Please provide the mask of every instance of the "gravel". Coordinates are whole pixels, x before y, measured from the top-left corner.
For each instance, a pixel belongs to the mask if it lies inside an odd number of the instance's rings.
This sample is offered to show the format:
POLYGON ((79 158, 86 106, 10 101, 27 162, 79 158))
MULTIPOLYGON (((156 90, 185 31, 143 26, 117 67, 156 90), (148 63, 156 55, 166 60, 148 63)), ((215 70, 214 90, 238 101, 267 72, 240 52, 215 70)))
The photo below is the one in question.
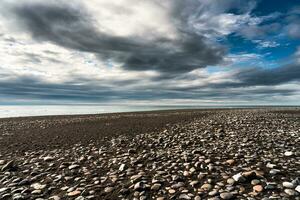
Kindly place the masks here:
MULTIPOLYGON (((19 151, 12 151, 11 147, 5 149, 0 147, 0 199, 50 199, 54 200, 67 199, 83 200, 88 199, 132 199, 136 200, 147 199, 163 200, 168 199, 190 199, 194 200, 209 199, 300 199, 300 110, 295 109, 291 110, 275 109, 244 109, 212 110, 192 111, 160 112, 155 112, 154 118, 161 120, 171 115, 181 116, 180 120, 172 120, 169 124, 166 119, 163 124, 156 122, 151 124, 159 124, 156 128, 146 129, 141 128, 141 132, 133 134, 121 133, 117 135, 87 138, 90 134, 85 134, 89 130, 83 129, 70 137, 85 138, 81 140, 68 139, 76 142, 60 146, 52 146, 48 148, 34 147, 16 147, 19 151)), ((5 130, 12 130, 12 122, 0 121, 1 130, 0 141, 4 140, 5 130)), ((40 138, 35 141, 49 140, 49 130, 44 132, 40 130, 40 138)), ((68 120, 74 120, 78 123, 85 123, 78 121, 78 117, 67 117, 68 120)), ((100 132, 103 125, 99 125, 98 131, 94 126, 92 131, 100 132)), ((50 120, 49 125, 44 125, 44 130, 52 126, 50 120)), ((132 120, 136 119, 136 114, 132 114, 132 120)), ((130 131, 130 119, 127 127, 130 131)), ((108 120, 104 123, 114 123, 108 120)), ((52 144, 57 140, 53 138, 52 144)), ((86 119, 81 117, 82 121, 86 119)))

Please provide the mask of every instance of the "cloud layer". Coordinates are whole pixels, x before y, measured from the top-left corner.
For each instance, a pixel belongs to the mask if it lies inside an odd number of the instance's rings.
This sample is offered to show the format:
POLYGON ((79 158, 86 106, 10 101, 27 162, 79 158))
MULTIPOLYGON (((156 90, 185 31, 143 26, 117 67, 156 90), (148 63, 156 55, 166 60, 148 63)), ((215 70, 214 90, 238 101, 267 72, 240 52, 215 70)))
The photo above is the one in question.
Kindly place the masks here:
POLYGON ((299 53, 297 47, 298 32, 295 26, 299 20, 296 7, 291 8, 287 14, 277 11, 270 13, 257 14, 255 10, 259 2, 232 0, 222 2, 213 0, 169 0, 162 2, 154 0, 147 0, 139 2, 120 0, 109 2, 105 0, 77 1, 68 2, 57 0, 50 1, 34 0, 25 1, 5 0, 0 2, 0 66, 0 91, 3 104, 12 100, 17 102, 21 101, 32 102, 40 101, 51 102, 55 101, 64 103, 73 102, 88 102, 92 103, 113 102, 147 102, 172 101, 179 103, 195 102, 228 103, 232 102, 248 104, 281 102, 283 97, 291 104, 295 104, 300 94, 298 86, 300 80, 299 53), (291 53, 283 58, 273 58, 278 48, 287 48, 291 53), (286 25, 281 25, 280 20, 284 20, 286 25), (279 30, 283 31, 276 35, 279 30))

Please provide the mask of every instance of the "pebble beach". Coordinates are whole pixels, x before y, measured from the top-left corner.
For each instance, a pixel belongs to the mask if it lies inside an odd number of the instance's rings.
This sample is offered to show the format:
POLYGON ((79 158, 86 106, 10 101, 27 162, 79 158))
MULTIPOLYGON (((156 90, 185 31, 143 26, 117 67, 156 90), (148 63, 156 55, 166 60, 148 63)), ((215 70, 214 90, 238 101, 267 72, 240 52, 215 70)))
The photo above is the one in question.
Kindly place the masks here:
POLYGON ((79 200, 92 199, 115 200, 120 199, 127 200, 163 200, 172 199, 195 200, 208 199, 212 200, 227 199, 242 199, 247 200, 264 199, 300 199, 300 108, 253 108, 251 109, 224 109, 182 110, 90 115, 11 118, 0 119, 0 199, 8 199, 19 200, 23 199, 48 200, 74 199, 79 200))

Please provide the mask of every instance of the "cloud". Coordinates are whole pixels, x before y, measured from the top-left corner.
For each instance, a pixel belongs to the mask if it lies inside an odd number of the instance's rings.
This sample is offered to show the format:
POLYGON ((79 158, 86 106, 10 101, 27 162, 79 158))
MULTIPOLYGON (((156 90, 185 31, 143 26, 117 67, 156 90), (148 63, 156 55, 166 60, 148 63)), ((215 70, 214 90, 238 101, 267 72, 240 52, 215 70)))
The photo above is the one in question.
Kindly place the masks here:
MULTIPOLYGON (((147 104, 155 102, 160 104, 163 102, 171 104, 172 102, 183 103, 187 101, 206 101, 218 104, 219 101, 222 105, 224 102, 231 103, 227 100, 242 101, 248 100, 259 101, 268 101, 274 97, 291 96, 297 92, 297 89, 292 87, 282 88, 261 86, 242 88, 231 88, 226 87, 226 81, 223 80, 222 87, 211 87, 213 82, 211 82, 210 77, 206 77, 206 81, 198 83, 194 87, 190 84, 185 85, 184 82, 189 81, 188 77, 182 77, 176 80, 163 80, 155 86, 139 80, 134 86, 128 87, 128 83, 115 81, 114 85, 105 85, 105 82, 90 81, 84 85, 79 85, 68 83, 50 83, 44 82, 37 77, 27 76, 23 76, 16 79, 4 80, 0 80, 0 97, 17 100, 22 99, 23 102, 28 101, 37 101, 40 103, 58 102, 69 103, 106 103, 108 102, 113 103, 141 101, 147 104), (157 89, 159 84, 160 90, 157 89), (174 82, 178 83, 176 86, 174 82)), ((222 75, 218 77, 222 79, 222 75)), ((78 78, 76 82, 80 81, 78 78)))
POLYGON ((273 48, 278 47, 281 45, 275 41, 269 41, 265 40, 267 41, 259 40, 253 40, 253 42, 258 44, 258 48, 262 48, 260 49, 267 48, 273 48))
MULTIPOLYGON (((232 0, 225 1, 213 0, 168 0, 164 1, 154 0, 135 1, 123 0, 91 0, 87 1, 77 0, 69 2, 58 0, 45 1, 41 0, 2 0, 0 4, 0 102, 7 101, 63 102, 86 102, 90 103, 119 102, 172 103, 231 102, 245 102, 249 101, 262 102, 279 102, 283 99, 299 97, 299 51, 290 60, 290 64, 283 65, 274 61, 276 68, 269 68, 273 62, 268 60, 271 56, 274 47, 284 48, 275 37, 278 30, 284 31, 278 17, 284 14, 274 13, 259 16, 253 13, 256 1, 232 0), (237 41, 230 43, 230 36, 239 36, 237 41)), ((288 22, 294 22, 296 18, 292 17, 288 22)))
POLYGON ((300 22, 300 18, 299 20, 295 20, 292 22, 286 27, 288 35, 292 38, 295 39, 300 39, 300 28, 299 26, 300 22))
POLYGON ((215 86, 220 87, 239 87, 262 86, 271 86, 283 84, 288 83, 294 81, 300 81, 300 67, 299 63, 293 63, 291 64, 286 65, 276 68, 269 69, 253 68, 240 70, 234 74, 233 73, 232 79, 235 81, 220 84, 216 84, 215 86))
MULTIPOLYGON (((177 28, 179 39, 171 39, 161 36, 150 42, 138 38, 130 37, 125 37, 110 35, 103 32, 94 25, 92 16, 89 16, 84 8, 63 3, 59 4, 55 3, 30 2, 26 3, 10 4, 11 10, 18 25, 23 27, 35 39, 39 41, 47 41, 52 42, 60 46, 85 52, 89 52, 97 54, 98 58, 105 60, 109 60, 115 63, 119 63, 125 68, 129 70, 154 70, 162 72, 177 73, 187 72, 199 68, 201 68, 221 62, 225 51, 222 47, 207 43, 204 38, 200 35, 188 32, 187 28, 180 24, 177 28)), ((180 12, 185 12, 184 6, 180 12)), ((179 21, 184 19, 174 19, 179 21)))

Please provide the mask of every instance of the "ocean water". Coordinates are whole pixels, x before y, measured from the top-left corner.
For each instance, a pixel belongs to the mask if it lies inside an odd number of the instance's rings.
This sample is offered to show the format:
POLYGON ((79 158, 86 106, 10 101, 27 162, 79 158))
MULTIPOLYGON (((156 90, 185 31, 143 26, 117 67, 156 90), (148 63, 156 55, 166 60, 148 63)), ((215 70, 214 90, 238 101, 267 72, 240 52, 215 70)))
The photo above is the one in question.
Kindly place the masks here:
POLYGON ((151 106, 140 105, 138 106, 116 105, 0 105, 0 118, 18 117, 35 116, 63 115, 91 114, 112 113, 125 112, 148 111, 161 110, 184 109, 200 109, 223 108, 243 108, 266 107, 270 106, 151 106))
POLYGON ((114 105, 112 106, 106 105, 102 106, 96 105, 24 105, 10 105, 6 106, 0 106, 0 118, 16 117, 35 116, 63 115, 89 114, 113 113, 120 112, 148 111, 155 110, 179 109, 189 108, 188 107, 168 106, 122 106, 118 106, 114 105))

